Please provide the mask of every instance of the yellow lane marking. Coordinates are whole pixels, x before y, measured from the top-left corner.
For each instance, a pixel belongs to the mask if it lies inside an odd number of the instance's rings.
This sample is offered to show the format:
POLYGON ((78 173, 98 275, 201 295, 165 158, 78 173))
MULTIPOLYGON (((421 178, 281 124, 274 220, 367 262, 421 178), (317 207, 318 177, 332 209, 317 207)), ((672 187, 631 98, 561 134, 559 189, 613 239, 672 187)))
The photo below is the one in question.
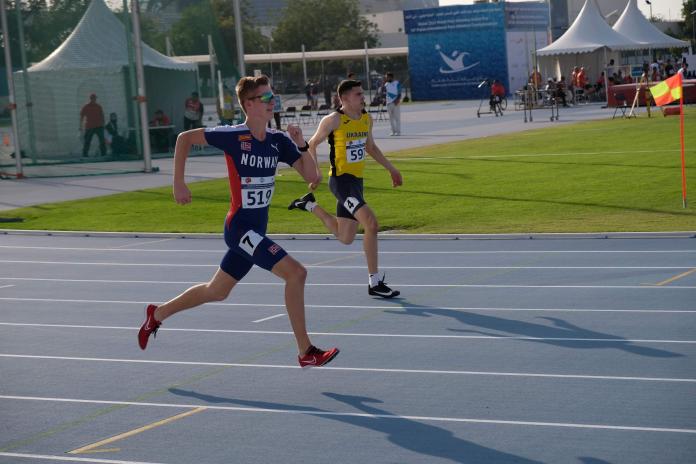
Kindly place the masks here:
POLYGON ((149 430, 159 426, 164 425, 183 418, 208 409, 205 407, 199 407, 188 411, 147 425, 97 442, 68 452, 70 454, 77 454, 103 452, 119 451, 121 448, 95 449, 101 446, 115 442, 149 430))
POLYGON ((658 286, 662 286, 670 283, 679 279, 687 276, 695 272, 696 272, 696 268, 690 270, 663 281, 656 284, 654 285, 658 286))

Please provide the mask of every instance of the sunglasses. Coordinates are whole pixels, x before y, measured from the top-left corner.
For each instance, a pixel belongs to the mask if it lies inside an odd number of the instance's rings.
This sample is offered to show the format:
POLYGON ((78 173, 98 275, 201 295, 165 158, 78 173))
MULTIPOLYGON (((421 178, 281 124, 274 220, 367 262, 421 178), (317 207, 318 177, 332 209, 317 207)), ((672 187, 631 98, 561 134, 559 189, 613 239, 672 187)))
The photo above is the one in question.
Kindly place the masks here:
POLYGON ((262 103, 269 103, 273 101, 275 97, 274 93, 269 91, 260 95, 249 98, 249 100, 259 99, 262 103))

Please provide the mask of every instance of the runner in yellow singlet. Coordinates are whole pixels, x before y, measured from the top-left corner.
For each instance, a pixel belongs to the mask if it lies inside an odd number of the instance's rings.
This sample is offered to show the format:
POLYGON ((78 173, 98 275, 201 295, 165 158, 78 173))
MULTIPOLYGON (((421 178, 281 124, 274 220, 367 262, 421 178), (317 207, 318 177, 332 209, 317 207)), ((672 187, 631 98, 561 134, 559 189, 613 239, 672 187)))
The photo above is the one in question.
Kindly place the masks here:
MULTIPOLYGON (((363 197, 363 174, 366 157, 368 154, 391 174, 393 188, 402 185, 403 180, 401 174, 384 155, 374 142, 372 131, 372 119, 364 110, 364 92, 359 80, 344 80, 339 84, 337 92, 341 102, 341 108, 322 119, 316 132, 308 143, 309 152, 317 162, 316 148, 327 138, 330 146, 329 186, 337 201, 336 216, 331 215, 318 205, 312 192, 292 202, 288 208, 305 210, 313 213, 341 243, 352 244, 360 224, 364 228, 363 248, 365 253, 369 275, 368 294, 388 298, 397 297, 400 293, 386 285, 384 276, 380 279, 378 268, 378 222, 374 213, 367 205, 363 197)), ((318 172, 318 182, 309 185, 313 191, 321 181, 321 172, 318 172)))

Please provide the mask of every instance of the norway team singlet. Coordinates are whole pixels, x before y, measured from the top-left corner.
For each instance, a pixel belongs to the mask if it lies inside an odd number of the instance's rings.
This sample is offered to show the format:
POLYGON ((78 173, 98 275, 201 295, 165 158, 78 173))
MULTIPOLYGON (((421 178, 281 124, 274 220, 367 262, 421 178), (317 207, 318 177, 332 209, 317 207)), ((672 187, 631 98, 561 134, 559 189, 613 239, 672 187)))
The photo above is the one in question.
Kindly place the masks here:
POLYGON ((366 145, 370 127, 370 119, 368 114, 363 109, 360 119, 356 120, 352 119, 340 110, 336 110, 340 115, 341 122, 338 128, 329 134, 328 141, 330 148, 330 163, 329 176, 340 176, 344 174, 349 174, 362 179, 364 169, 365 159, 367 155, 366 149, 366 145))
POLYGON ((246 124, 232 126, 220 126, 204 130, 207 143, 224 151, 228 170, 231 204, 226 221, 227 225, 236 216, 255 226, 265 229, 268 219, 268 209, 274 192, 276 167, 279 161, 292 165, 302 156, 296 146, 285 133, 271 129, 266 129, 266 137, 264 141, 255 140, 246 124))

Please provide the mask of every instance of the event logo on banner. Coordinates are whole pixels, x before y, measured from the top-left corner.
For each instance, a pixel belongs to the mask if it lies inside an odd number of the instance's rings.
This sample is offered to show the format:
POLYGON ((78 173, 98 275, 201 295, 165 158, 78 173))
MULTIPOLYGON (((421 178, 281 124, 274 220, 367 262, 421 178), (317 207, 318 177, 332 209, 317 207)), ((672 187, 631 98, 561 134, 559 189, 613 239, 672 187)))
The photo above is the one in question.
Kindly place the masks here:
POLYGON ((489 88, 481 89, 477 86, 485 79, 498 79, 507 86, 508 79, 504 23, 505 19, 503 4, 479 4, 404 11, 405 30, 408 35, 409 49, 409 68, 413 100, 458 99, 479 98, 488 94, 489 88))

